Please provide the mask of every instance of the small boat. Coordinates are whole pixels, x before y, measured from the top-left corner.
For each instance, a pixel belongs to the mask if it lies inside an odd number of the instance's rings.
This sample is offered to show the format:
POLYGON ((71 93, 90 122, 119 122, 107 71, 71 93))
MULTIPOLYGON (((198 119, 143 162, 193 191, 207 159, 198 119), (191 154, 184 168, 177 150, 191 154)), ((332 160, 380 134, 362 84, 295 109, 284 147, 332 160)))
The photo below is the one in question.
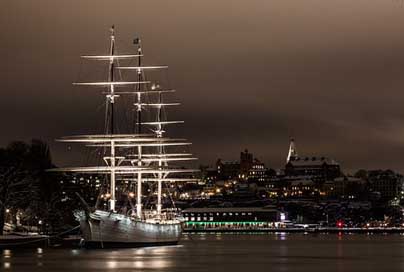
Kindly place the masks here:
POLYGON ((45 235, 28 235, 30 234, 20 235, 11 234, 7 235, 4 235, 0 236, 0 249, 30 248, 47 247, 49 244, 49 236, 45 235))

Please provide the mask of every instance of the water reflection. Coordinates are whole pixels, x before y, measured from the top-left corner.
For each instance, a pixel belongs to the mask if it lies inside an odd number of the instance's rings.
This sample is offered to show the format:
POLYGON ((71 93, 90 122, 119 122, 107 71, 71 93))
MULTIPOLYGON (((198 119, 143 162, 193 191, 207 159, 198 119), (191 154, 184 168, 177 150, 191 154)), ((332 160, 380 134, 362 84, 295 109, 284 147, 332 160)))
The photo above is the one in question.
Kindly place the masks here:
POLYGON ((286 240, 287 236, 287 233, 283 232, 278 232, 280 233, 274 233, 275 237, 275 240, 279 240, 282 241, 286 240))
POLYGON ((189 240, 183 240, 180 246, 156 247, 148 248, 113 250, 55 249, 44 248, 20 250, 6 250, 0 251, 0 270, 15 271, 144 271, 172 272, 187 271, 246 271, 261 270, 269 268, 271 272, 284 271, 307 271, 314 272, 319 271, 400 271, 404 266, 404 237, 400 235, 352 235, 324 234, 318 235, 288 234, 284 233, 259 235, 233 234, 226 234, 222 234, 188 235, 189 240))
POLYGON ((106 262, 106 268, 119 270, 124 269, 144 269, 144 268, 157 270, 172 267, 172 262, 168 256, 171 256, 170 251, 174 251, 176 247, 149 247, 151 248, 132 249, 126 250, 112 251, 108 256, 106 262))
POLYGON ((3 257, 6 258, 10 258, 11 256, 11 250, 5 249, 7 250, 3 250, 3 257))

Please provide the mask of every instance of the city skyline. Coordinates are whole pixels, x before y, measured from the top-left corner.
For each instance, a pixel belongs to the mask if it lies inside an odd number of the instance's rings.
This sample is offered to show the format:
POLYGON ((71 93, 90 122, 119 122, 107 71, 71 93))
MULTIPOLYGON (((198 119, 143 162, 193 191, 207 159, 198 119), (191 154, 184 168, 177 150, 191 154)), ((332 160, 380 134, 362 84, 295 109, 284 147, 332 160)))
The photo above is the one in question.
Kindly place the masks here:
POLYGON ((182 107, 174 114, 185 120, 185 125, 172 128, 173 134, 184 135, 193 142, 192 150, 203 164, 213 163, 216 158, 235 160, 246 147, 271 168, 282 168, 287 154, 290 136, 295 136, 300 154, 328 156, 339 161, 343 169, 351 170, 363 168, 390 168, 404 172, 402 153, 404 146, 402 122, 404 115, 402 108, 404 83, 401 77, 404 65, 404 38, 400 35, 404 9, 397 2, 370 1, 327 3, 306 0, 300 3, 278 1, 247 7, 242 2, 213 4, 176 1, 172 3, 145 3, 125 1, 106 17, 113 5, 106 2, 98 2, 98 7, 93 1, 57 4, 51 1, 8 2, 2 11, 3 41, 1 45, 6 68, 1 75, 2 85, 3 132, 0 141, 3 146, 12 140, 40 138, 49 142, 56 163, 63 164, 70 159, 63 145, 57 144, 52 140, 64 135, 94 132, 99 128, 94 123, 103 113, 103 95, 95 102, 93 92, 72 87, 71 83, 78 79, 81 64, 78 56, 93 47, 96 53, 106 52, 105 44, 109 26, 115 24, 119 33, 118 50, 123 53, 133 50, 131 43, 134 37, 140 36, 144 45, 146 62, 167 64, 169 68, 170 85, 179 91, 182 107), (149 19, 154 16, 164 20, 165 25, 149 19), (180 5, 188 8, 177 9, 180 5))
POLYGON ((3 2, 0 10, 2 66, 0 74, 1 89, 0 180, 0 270, 13 271, 179 271, 257 271, 270 267, 271 271, 402 271, 404 232, 404 0, 324 0, 272 1, 106 0, 16 0, 3 2))

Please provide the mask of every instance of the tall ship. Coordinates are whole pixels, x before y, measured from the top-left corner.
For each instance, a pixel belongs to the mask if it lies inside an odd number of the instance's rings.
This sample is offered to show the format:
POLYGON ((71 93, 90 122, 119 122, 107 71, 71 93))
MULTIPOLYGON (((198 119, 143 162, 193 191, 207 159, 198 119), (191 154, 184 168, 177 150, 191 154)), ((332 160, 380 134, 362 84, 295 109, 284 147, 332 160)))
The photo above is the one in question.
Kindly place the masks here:
POLYGON ((174 183, 192 180, 197 170, 178 165, 195 159, 188 151, 190 143, 186 139, 171 138, 167 136, 166 129, 168 125, 183 123, 183 121, 167 120, 167 108, 180 105, 176 102, 166 102, 164 98, 176 90, 162 87, 160 83, 149 80, 148 74, 152 72, 167 69, 166 65, 144 65, 144 57, 140 38, 134 38, 135 54, 118 54, 116 49, 115 32, 113 25, 110 30, 109 51, 106 55, 86 55, 81 57, 86 61, 97 61, 103 65, 107 71, 107 80, 101 81, 72 83, 76 85, 97 89, 105 98, 105 130, 99 134, 67 136, 57 140, 61 142, 82 144, 88 147, 97 149, 102 165, 61 168, 51 169, 55 171, 103 175, 105 181, 96 205, 79 211, 75 215, 80 224, 84 247, 127 247, 169 245, 177 244, 181 238, 183 221, 177 209, 164 205, 163 200, 172 199, 169 189, 166 194, 163 190, 174 183), (118 111, 126 113, 128 121, 121 125, 123 118, 119 118, 118 111))

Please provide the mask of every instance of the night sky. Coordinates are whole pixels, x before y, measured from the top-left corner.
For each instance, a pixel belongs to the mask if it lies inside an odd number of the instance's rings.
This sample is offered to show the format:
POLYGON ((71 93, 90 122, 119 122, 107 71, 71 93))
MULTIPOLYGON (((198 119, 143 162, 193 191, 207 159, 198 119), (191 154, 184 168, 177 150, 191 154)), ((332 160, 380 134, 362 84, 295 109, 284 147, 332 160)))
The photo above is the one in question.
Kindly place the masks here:
POLYGON ((290 135, 294 137, 300 154, 334 157, 348 171, 360 168, 391 168, 404 172, 404 9, 402 0, 292 0, 206 1, 178 0, 167 1, 35 0, 4 0, 0 9, 1 37, 1 123, 0 144, 5 145, 12 140, 43 139, 50 143, 55 162, 62 166, 78 155, 52 140, 60 136, 97 131, 99 122, 103 117, 103 98, 99 91, 75 87, 70 84, 83 75, 80 55, 90 53, 107 53, 109 26, 115 23, 119 53, 133 52, 132 39, 138 36, 142 38, 146 64, 167 64, 170 68, 168 73, 170 86, 179 91, 174 97, 184 103, 173 116, 185 120, 185 125, 173 128, 176 134, 193 141, 192 152, 204 163, 212 163, 219 157, 229 160, 238 159, 240 150, 247 148, 270 167, 277 168, 284 164, 290 135))

